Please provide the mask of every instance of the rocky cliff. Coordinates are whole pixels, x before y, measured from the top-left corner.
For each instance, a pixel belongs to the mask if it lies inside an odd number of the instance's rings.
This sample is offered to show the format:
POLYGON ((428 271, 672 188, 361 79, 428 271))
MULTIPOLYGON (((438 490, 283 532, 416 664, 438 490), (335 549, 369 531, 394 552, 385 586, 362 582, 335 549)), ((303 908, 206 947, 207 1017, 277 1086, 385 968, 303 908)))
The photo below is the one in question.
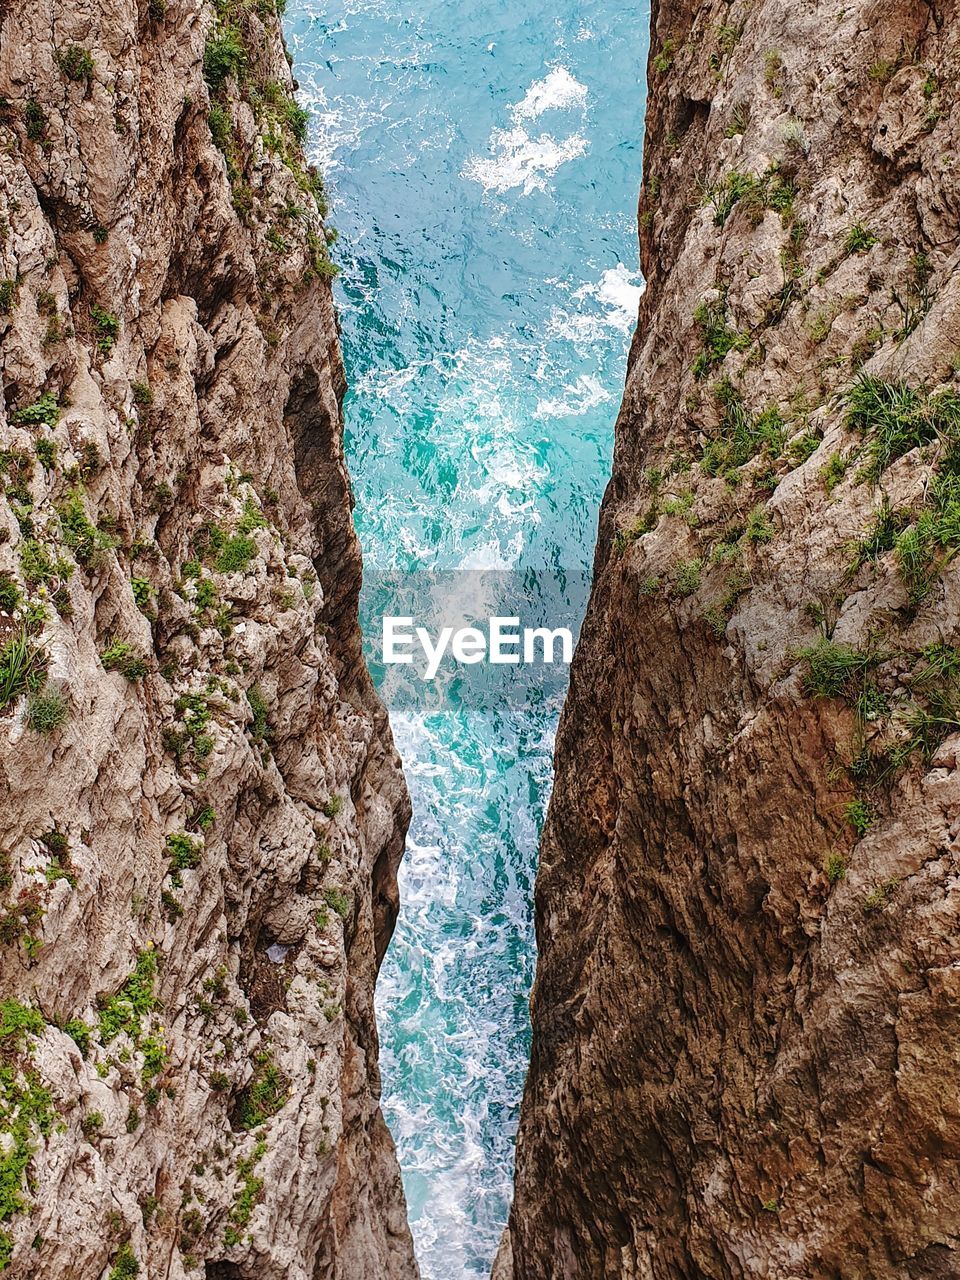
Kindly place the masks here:
POLYGON ((519 1134, 515 1205, 497 1270, 518 1280, 741 1278, 877 1280, 960 1276, 960 1037, 960 772, 960 579, 954 554, 960 544, 960 22, 947 0, 654 2, 640 232, 646 281, 602 517, 593 593, 558 739, 556 780, 537 880, 539 966, 533 1000, 533 1051, 519 1134))
POLYGON ((100 6, 2 0, 0 39, 0 477, 0 1270, 28 1277, 407 1278, 416 1276, 393 1148, 380 1113, 372 985, 396 912, 396 874, 409 805, 383 711, 362 663, 356 614, 360 564, 341 445, 340 399, 344 383, 331 298, 322 181, 302 160, 305 118, 297 106, 273 0, 113 0, 100 6))

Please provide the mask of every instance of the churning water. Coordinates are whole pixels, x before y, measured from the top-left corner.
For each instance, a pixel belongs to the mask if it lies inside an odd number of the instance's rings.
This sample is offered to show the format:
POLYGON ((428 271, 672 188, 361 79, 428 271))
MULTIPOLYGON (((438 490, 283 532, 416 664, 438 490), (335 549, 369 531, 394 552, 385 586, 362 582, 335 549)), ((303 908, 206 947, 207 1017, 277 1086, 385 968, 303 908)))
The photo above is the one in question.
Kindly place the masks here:
POLYGON ((639 297, 635 212, 640 170, 648 0, 477 0, 463 5, 447 0, 289 0, 285 25, 304 104, 312 109, 311 155, 325 171, 342 272, 337 288, 350 389, 346 404, 347 444, 366 568, 363 615, 372 665, 388 704, 413 797, 414 817, 401 878, 403 905, 378 992, 385 1112, 397 1141, 414 1235, 425 1280, 486 1276, 509 1206, 514 1134, 528 1051, 527 1001, 534 968, 532 897, 537 841, 550 786, 552 742, 563 689, 556 680, 505 698, 476 666, 430 685, 377 668, 381 615, 392 608, 390 571, 423 576, 431 593, 454 593, 459 613, 501 611, 532 571, 558 586, 572 612, 582 608, 581 576, 591 563, 598 505, 610 464, 612 429, 639 297))

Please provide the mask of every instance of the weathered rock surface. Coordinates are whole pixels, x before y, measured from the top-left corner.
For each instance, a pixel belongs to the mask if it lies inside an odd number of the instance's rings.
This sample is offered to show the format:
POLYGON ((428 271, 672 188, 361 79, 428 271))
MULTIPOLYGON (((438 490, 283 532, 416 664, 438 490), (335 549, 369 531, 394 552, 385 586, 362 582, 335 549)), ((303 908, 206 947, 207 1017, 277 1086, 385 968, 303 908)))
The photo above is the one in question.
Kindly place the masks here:
POLYGON ((539 966, 533 1001, 533 1051, 519 1134, 515 1201, 498 1275, 523 1280, 738 1278, 878 1280, 960 1276, 960 1114, 958 1110, 960 962, 959 575, 953 555, 960 540, 960 186, 960 23, 953 3, 700 2, 655 2, 640 240, 647 279, 600 528, 595 584, 557 744, 557 772, 537 883, 539 966))
POLYGON ((385 716, 362 662, 356 614, 360 567, 341 443, 342 370, 330 291, 321 185, 300 154, 303 130, 272 0, 142 0, 90 5, 8 0, 0 6, 0 330, 4 398, 0 416, 0 1073, 0 1269, 21 1277, 256 1277, 260 1280, 405 1280, 416 1275, 394 1150, 381 1115, 372 986, 396 913, 396 875, 409 805, 385 716))

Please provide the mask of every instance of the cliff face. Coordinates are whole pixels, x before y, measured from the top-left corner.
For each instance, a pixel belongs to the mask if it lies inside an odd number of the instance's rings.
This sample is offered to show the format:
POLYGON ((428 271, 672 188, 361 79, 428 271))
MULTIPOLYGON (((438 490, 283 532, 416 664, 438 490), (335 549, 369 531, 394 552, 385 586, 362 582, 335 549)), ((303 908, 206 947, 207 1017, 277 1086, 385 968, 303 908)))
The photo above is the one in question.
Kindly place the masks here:
POLYGON ((960 192, 955 178, 960 125, 960 26, 952 3, 703 2, 654 4, 641 237, 646 286, 617 432, 613 476, 603 505, 594 589, 558 739, 556 780, 537 881, 539 965, 533 1001, 533 1050, 518 1139, 516 1197, 498 1274, 524 1280, 623 1277, 915 1278, 960 1275, 960 1114, 958 1108, 960 737, 959 575, 953 555, 960 542, 960 192))
POLYGON ((99 6, 7 0, 0 5, 0 328, 4 400, 0 413, 0 1207, 0 1268, 18 1276, 276 1277, 415 1277, 394 1150, 380 1113, 373 980, 396 914, 396 873, 409 803, 385 718, 361 659, 356 613, 360 568, 340 439, 343 378, 329 280, 322 186, 302 160, 303 114, 297 109, 273 0, 118 0, 99 6))

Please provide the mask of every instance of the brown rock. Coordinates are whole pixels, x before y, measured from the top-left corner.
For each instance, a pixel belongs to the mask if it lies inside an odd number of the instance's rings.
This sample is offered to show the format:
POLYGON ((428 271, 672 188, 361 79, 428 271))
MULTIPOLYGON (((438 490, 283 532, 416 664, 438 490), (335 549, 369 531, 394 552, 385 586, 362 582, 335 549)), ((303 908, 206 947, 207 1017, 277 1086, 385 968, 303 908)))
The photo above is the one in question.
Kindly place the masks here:
POLYGON ((11 648, 0 659, 8 684, 0 696, 0 988, 7 1003, 0 1023, 0 1148, 14 1174, 0 1210, 0 1266, 21 1277, 139 1275, 308 1280, 409 1280, 416 1275, 394 1150, 380 1112, 373 982, 396 912, 396 876, 410 807, 388 725, 361 658, 357 614, 360 562, 341 441, 343 375, 329 283, 320 181, 305 168, 289 71, 273 5, 230 7, 218 25, 212 4, 120 0, 102 7, 14 2, 0 6, 0 324, 4 401, 0 414, 0 588, 7 592, 0 646, 22 635, 34 665, 15 669, 11 648))
POLYGON ((518 1139, 515 1201, 499 1272, 521 1280, 880 1279, 960 1276, 960 1128, 956 1118, 960 783, 956 768, 960 706, 953 651, 958 631, 957 568, 927 545, 912 578, 893 547, 956 467, 946 450, 960 419, 872 464, 882 436, 875 417, 855 422, 848 397, 861 369, 880 390, 904 378, 920 415, 957 407, 957 184, 944 163, 960 140, 960 32, 953 4, 702 3, 655 3, 641 221, 645 290, 618 427, 613 473, 603 506, 594 588, 558 737, 556 778, 537 880, 539 964, 533 999, 533 1050, 518 1139), (817 675, 803 651, 817 645, 824 662, 865 662, 837 687, 817 675))

